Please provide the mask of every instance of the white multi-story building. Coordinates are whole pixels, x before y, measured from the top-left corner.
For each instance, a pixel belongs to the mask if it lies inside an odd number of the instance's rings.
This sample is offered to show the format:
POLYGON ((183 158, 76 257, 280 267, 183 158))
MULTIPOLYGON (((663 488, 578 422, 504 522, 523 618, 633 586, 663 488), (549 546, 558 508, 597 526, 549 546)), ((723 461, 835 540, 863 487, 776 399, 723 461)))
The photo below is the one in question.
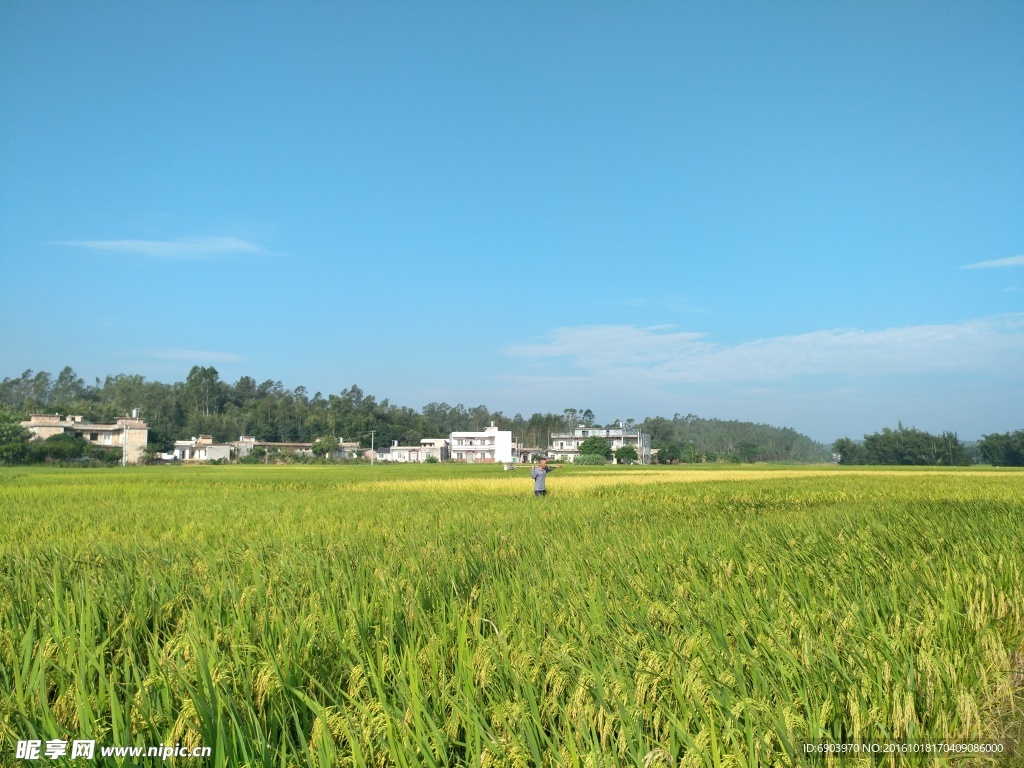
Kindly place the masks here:
POLYGON ((470 463, 509 463, 514 462, 512 432, 500 430, 493 423, 482 432, 463 431, 450 433, 450 446, 451 456, 454 461, 470 463))
POLYGON ((614 452, 625 445, 631 445, 637 450, 638 462, 642 464, 651 464, 651 442, 650 435, 635 427, 626 427, 620 423, 619 427, 606 428, 581 425, 575 428, 572 433, 552 433, 548 450, 548 454, 561 461, 573 461, 579 454, 579 446, 586 440, 594 436, 603 438, 614 452))

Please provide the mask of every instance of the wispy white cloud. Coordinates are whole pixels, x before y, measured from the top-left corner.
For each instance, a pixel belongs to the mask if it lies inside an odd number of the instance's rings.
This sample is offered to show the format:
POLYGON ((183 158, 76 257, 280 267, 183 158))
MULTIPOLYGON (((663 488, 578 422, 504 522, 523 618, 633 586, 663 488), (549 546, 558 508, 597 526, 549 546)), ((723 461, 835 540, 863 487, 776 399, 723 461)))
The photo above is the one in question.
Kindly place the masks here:
POLYGON ((194 237, 175 240, 144 240, 140 239, 59 241, 59 245, 81 248, 98 252, 143 256, 144 257, 182 260, 210 258, 235 254, 256 254, 263 253, 263 248, 257 244, 241 239, 229 237, 194 237))
POLYGON ((978 262, 966 265, 961 269, 997 268, 1001 267, 1024 266, 1024 255, 1020 255, 1000 259, 978 262))
POLYGON ((642 328, 629 325, 593 325, 589 326, 555 328, 549 333, 544 341, 538 343, 512 345, 505 350, 508 355, 520 357, 572 357, 585 368, 602 368, 657 364, 686 353, 701 346, 702 333, 670 331, 674 326, 662 325, 642 328))
POLYGON ((241 362, 246 359, 242 356, 234 353, 215 351, 170 348, 164 349, 150 350, 144 354, 151 358, 166 360, 191 362, 195 364, 206 363, 228 363, 241 362))
POLYGON ((708 383, 778 381, 802 376, 836 374, 870 376, 949 372, 998 373, 1024 373, 1024 313, 942 325, 923 325, 879 330, 835 329, 753 340, 729 346, 709 341, 704 334, 673 330, 673 326, 591 326, 555 328, 539 342, 513 345, 503 350, 507 355, 537 360, 559 358, 569 363, 573 371, 561 370, 561 374, 584 371, 613 379, 642 377, 646 383, 708 383))

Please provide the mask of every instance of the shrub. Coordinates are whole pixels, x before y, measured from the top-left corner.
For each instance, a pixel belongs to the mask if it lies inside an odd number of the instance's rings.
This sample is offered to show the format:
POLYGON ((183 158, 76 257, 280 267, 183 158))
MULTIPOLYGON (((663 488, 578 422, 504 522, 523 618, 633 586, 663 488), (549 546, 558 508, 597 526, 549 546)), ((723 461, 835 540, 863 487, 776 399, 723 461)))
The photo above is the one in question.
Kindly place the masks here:
POLYGON ((607 462, 603 455, 595 454, 583 454, 576 457, 573 463, 579 465, 605 465, 607 462))
POLYGON ((16 464, 24 460, 29 455, 29 443, 32 434, 20 425, 14 416, 6 409, 0 408, 0 463, 16 464))
POLYGON ((31 459, 36 462, 46 462, 64 461, 75 458, 81 458, 89 452, 90 444, 82 438, 66 434, 57 434, 40 441, 32 441, 29 448, 31 459))

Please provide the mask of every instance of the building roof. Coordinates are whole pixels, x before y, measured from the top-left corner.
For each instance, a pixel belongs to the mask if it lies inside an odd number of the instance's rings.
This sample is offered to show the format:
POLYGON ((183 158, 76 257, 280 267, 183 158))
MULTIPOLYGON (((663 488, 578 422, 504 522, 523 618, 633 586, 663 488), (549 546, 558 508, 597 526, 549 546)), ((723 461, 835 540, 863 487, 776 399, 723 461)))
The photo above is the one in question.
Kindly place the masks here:
POLYGON ((66 430, 75 429, 81 431, 122 431, 127 424, 129 429, 148 429, 148 424, 142 419, 137 419, 129 417, 118 417, 115 424, 101 424, 93 423, 81 416, 69 415, 63 418, 58 414, 32 414, 29 420, 20 422, 21 425, 27 428, 62 428, 66 430))

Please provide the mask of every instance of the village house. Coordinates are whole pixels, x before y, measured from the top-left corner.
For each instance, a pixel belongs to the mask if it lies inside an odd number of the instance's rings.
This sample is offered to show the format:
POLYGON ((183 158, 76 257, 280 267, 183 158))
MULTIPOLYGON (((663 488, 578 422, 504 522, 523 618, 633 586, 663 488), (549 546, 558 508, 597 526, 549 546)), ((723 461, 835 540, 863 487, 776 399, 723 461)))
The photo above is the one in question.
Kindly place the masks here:
POLYGON ((388 461, 396 463, 416 463, 421 462, 422 446, 399 446, 396 439, 386 453, 378 452, 377 460, 384 461, 388 461))
MULTIPOLYGON (((335 440, 337 440, 337 447, 326 454, 327 458, 335 460, 342 460, 359 458, 363 451, 358 441, 346 441, 340 437, 335 440)), ((276 443, 264 443, 263 445, 271 446, 284 445, 276 443)), ((315 455, 321 456, 325 455, 322 450, 315 455)), ((322 440, 336 439, 325 437, 322 440)), ((312 450, 312 444, 310 444, 312 450)))
POLYGON ((475 463, 510 463, 514 461, 514 449, 511 431, 499 430, 493 423, 482 432, 464 431, 452 432, 450 436, 450 447, 452 459, 458 462, 475 463))
POLYGON ((234 458, 236 449, 233 444, 215 444, 211 435, 201 435, 187 440, 175 441, 172 452, 160 455, 164 460, 191 461, 203 461, 224 460, 229 461, 234 458))
POLYGON ((300 455, 313 456, 312 442, 283 442, 259 441, 255 437, 242 435, 233 445, 239 458, 246 456, 252 450, 257 447, 265 448, 268 452, 290 453, 300 455))
POLYGON ((422 461, 426 461, 428 457, 433 457, 440 461, 447 461, 450 457, 450 440, 447 438, 424 438, 419 441, 423 449, 423 456, 422 461))
POLYGON ((638 463, 650 465, 652 453, 650 435, 635 427, 627 427, 620 422, 619 427, 605 428, 580 425, 570 433, 551 433, 548 454, 561 461, 572 461, 581 454, 578 446, 591 437, 602 437, 607 443, 613 452, 629 444, 637 450, 638 463))
POLYGON ((379 461, 388 461, 398 463, 421 463, 426 461, 431 455, 439 461, 447 460, 449 455, 448 446, 448 440, 444 438, 426 438, 421 440, 419 446, 399 446, 397 439, 388 449, 380 449, 376 452, 375 459, 379 461))
POLYGON ((522 463, 533 463, 546 455, 545 451, 538 447, 524 447, 520 444, 516 446, 514 453, 515 460, 522 463))
POLYGON ((371 449, 366 449, 362 454, 362 458, 366 459, 372 462, 381 462, 390 461, 390 447, 378 447, 371 449))
POLYGON ((135 411, 131 417, 126 416, 117 418, 114 424, 95 424, 78 415, 68 415, 63 418, 58 414, 31 414, 29 420, 21 422, 21 426, 32 432, 32 439, 43 440, 55 435, 64 434, 82 438, 91 444, 103 448, 123 448, 127 463, 137 463, 142 459, 144 451, 148 443, 148 425, 135 411))
POLYGON ((363 451, 358 441, 346 441, 342 438, 339 438, 339 446, 338 450, 331 453, 329 458, 343 460, 360 458, 363 451))

